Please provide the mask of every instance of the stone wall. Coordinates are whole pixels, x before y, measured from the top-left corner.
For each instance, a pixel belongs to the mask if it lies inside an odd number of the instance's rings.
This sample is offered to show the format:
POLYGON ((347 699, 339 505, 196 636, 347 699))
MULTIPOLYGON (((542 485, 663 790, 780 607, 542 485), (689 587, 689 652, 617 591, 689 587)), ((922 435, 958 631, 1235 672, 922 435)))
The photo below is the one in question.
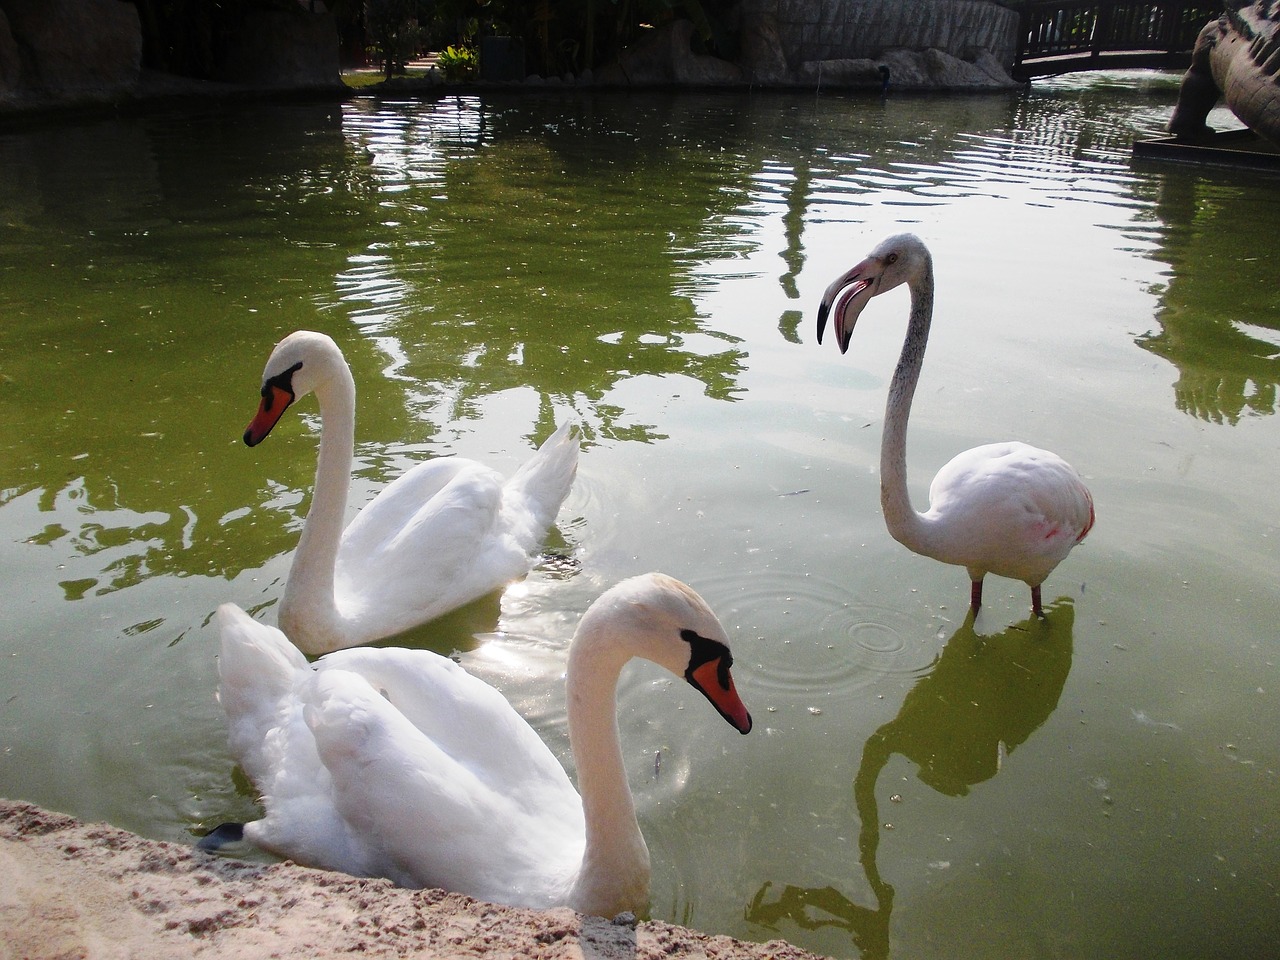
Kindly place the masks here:
POLYGON ((134 5, 113 0, 3 0, 0 4, 0 101, 13 101, 26 96, 55 99, 106 97, 134 88, 141 71, 142 42, 138 15, 134 5))
POLYGON ((263 91, 344 91, 339 75, 337 31, 332 16, 270 9, 249 10, 233 35, 223 38, 225 49, 212 77, 200 80, 149 71, 143 68, 143 33, 137 6, 127 0, 0 0, 0 112, 120 103, 147 97, 263 91))
POLYGON ((984 51, 1007 70, 1012 66, 1017 48, 1019 13, 989 0, 795 0, 741 0, 742 20, 772 21, 791 71, 801 73, 805 63, 840 60, 879 59, 889 50, 937 50, 961 60, 973 61, 984 51))

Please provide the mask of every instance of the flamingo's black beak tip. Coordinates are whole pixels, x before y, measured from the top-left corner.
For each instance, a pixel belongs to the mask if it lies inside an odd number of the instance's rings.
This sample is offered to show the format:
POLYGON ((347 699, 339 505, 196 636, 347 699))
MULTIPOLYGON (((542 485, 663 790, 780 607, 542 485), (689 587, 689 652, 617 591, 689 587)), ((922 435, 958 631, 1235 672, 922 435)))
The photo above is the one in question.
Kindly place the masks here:
POLYGON ((817 318, 817 339, 819 346, 822 342, 823 336, 829 311, 828 305, 825 302, 820 305, 817 318))

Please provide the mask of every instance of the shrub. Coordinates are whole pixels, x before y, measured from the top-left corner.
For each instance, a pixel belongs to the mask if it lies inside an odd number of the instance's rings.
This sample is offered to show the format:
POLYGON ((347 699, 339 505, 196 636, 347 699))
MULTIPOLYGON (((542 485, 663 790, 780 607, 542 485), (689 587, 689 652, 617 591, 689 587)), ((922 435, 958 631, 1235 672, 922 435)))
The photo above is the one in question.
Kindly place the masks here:
POLYGON ((437 63, 447 81, 455 81, 472 78, 476 73, 478 59, 476 50, 472 47, 450 45, 437 54, 437 63))

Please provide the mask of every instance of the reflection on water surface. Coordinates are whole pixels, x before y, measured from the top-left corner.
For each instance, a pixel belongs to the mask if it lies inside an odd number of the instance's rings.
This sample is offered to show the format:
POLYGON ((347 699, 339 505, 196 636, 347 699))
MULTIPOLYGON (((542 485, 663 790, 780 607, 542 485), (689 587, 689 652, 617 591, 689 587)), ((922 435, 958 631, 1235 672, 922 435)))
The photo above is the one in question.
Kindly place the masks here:
POLYGON ((505 692, 566 761, 562 652, 583 609, 612 581, 656 567, 691 582, 731 630, 740 691, 759 722, 752 737, 728 740, 717 719, 648 693, 659 675, 635 666, 618 692, 623 743, 654 865, 653 915, 758 940, 779 936, 839 957, 1020 956, 1263 956, 1279 936, 1275 812, 1278 535, 1268 511, 1280 458, 1276 409, 1275 178, 1130 164, 1131 140, 1160 131, 1176 97, 1176 76, 1070 77, 1013 94, 920 98, 565 93, 224 108, 0 131, 0 304, 8 321, 0 331, 0 568, 11 585, 11 628, 0 646, 0 792, 182 843, 206 824, 255 816, 254 798, 229 761, 217 703, 212 610, 231 599, 270 622, 310 497, 319 419, 308 401, 268 448, 241 445, 269 347, 292 328, 319 328, 341 342, 359 387, 354 509, 409 462, 458 452, 510 472, 564 415, 580 419, 587 437, 578 483, 547 546, 552 557, 525 581, 400 640, 454 655, 505 692), (1047 583, 1048 623, 1026 623, 1023 585, 989 581, 987 607, 968 623, 947 569, 897 547, 879 517, 878 449, 884 397, 905 310, 869 318, 848 358, 814 343, 814 307, 825 284, 879 237, 906 228, 923 234, 936 255, 938 309, 907 448, 914 493, 956 450, 1010 436, 1052 447, 1082 469, 1099 504, 1099 525, 1047 583))
MULTIPOLYGON (((859 905, 833 887, 803 888, 788 884, 771 900, 773 880, 764 882, 745 914, 751 922, 779 931, 784 919, 804 929, 832 928, 846 930, 863 958, 888 957, 894 889, 883 877, 877 861, 881 830, 893 830, 892 822, 883 822, 877 798, 877 781, 895 753, 914 763, 920 780, 944 796, 965 797, 971 788, 995 776, 1010 753, 1040 727, 1055 710, 1070 670, 1074 611, 1070 600, 1045 608, 1045 620, 1031 619, 1012 626, 999 636, 981 637, 974 632, 972 616, 965 621, 902 701, 898 714, 875 731, 865 744, 852 788, 860 822, 858 859, 875 906, 859 905)), ((901 795, 893 794, 890 803, 902 803, 901 795)))

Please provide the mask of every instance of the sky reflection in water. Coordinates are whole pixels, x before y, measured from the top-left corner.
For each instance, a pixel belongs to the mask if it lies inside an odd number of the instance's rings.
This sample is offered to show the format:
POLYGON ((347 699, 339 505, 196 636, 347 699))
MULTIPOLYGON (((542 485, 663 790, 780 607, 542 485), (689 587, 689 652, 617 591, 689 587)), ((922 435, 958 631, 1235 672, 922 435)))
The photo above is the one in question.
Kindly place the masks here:
POLYGON ((402 639, 449 654, 501 687, 570 764, 560 690, 563 648, 584 608, 612 581, 655 567, 692 582, 732 631, 739 689, 758 721, 752 737, 729 740, 719 721, 643 665, 628 673, 619 696, 625 749, 655 867, 653 915, 758 940, 778 936, 839 956, 1144 956, 1263 955, 1279 936, 1275 821, 1277 616, 1275 531, 1277 307, 1274 177, 1130 164, 1132 138, 1161 131, 1178 78, 1072 78, 1006 96, 874 99, 800 96, 527 96, 275 106, 40 127, 0 135, 4 331, 0 564, 16 598, 0 676, 0 792, 180 842, 208 823, 255 815, 253 791, 231 769, 217 706, 212 609, 230 599, 271 621, 309 498, 318 418, 310 401, 252 453, 239 444, 270 346, 295 327, 319 328, 340 340, 359 384, 355 508, 407 463, 454 452, 512 470, 563 416, 578 416, 587 436, 580 480, 548 545, 552 558, 521 584, 402 639), (884 235, 905 228, 924 235, 938 261, 938 312, 910 431, 908 462, 917 507, 937 466, 968 445, 1013 436, 1056 449, 1084 471, 1098 501, 1099 527, 1045 584, 1049 623, 1027 622, 1022 584, 988 583, 988 608, 968 623, 964 572, 905 553, 883 531, 876 476, 884 392, 904 329, 905 297, 884 296, 863 316, 848 357, 816 346, 813 321, 821 289, 884 235))

